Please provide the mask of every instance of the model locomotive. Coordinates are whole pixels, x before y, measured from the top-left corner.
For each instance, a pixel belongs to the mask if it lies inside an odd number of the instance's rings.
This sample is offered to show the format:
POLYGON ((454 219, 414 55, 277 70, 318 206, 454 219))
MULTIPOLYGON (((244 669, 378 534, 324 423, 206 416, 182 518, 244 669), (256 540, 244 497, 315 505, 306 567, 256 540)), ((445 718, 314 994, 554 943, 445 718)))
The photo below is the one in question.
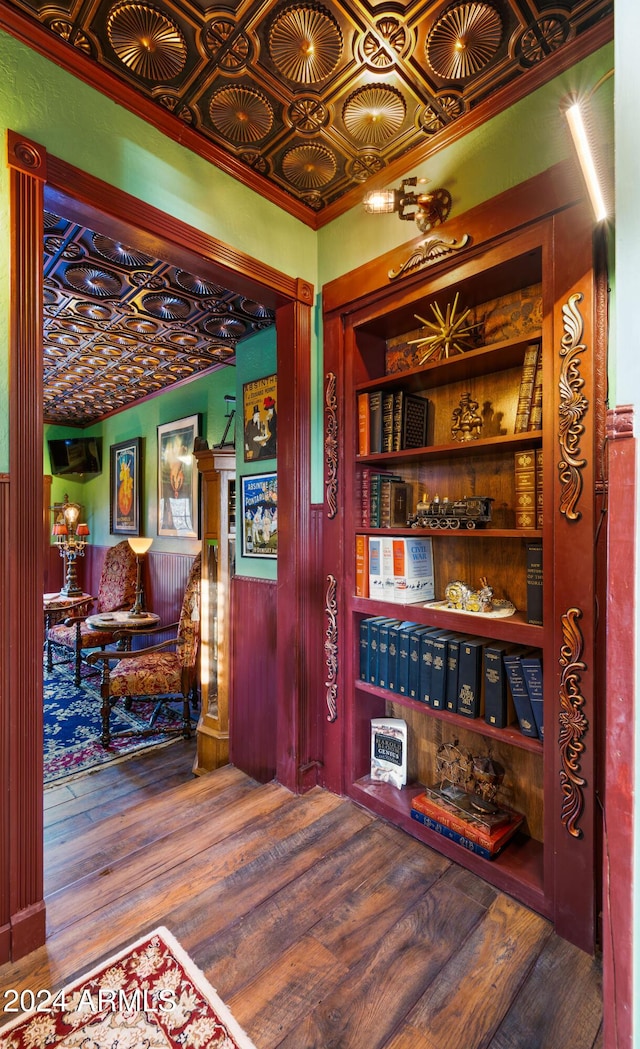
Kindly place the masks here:
POLYGON ((415 513, 409 517, 408 524, 414 528, 449 529, 455 530, 461 528, 472 529, 490 523, 492 518, 491 505, 493 501, 493 497, 477 496, 471 496, 451 501, 447 499, 441 500, 437 497, 430 501, 423 499, 418 505, 415 513))

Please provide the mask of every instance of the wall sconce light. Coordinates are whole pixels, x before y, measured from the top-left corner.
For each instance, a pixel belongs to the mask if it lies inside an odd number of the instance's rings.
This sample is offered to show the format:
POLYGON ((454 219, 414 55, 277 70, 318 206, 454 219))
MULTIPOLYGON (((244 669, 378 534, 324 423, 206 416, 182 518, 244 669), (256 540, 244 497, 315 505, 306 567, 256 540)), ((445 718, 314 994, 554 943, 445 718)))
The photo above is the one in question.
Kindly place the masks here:
POLYGON ((443 223, 448 218, 451 208, 451 195, 445 188, 438 188, 422 193, 416 193, 406 188, 417 186, 418 182, 417 177, 410 177, 403 180, 400 189, 373 190, 364 197, 363 205, 368 214, 382 214, 396 212, 401 220, 415 220, 419 230, 425 233, 435 226, 443 223))
POLYGON ((81 506, 75 503, 70 503, 66 494, 65 500, 61 507, 57 506, 57 515, 53 525, 52 534, 60 555, 66 562, 66 575, 65 582, 60 591, 64 596, 80 596, 83 592, 77 581, 76 559, 83 556, 90 530, 87 524, 79 521, 81 506))
POLYGON ((137 572, 136 587, 136 596, 134 605, 129 613, 129 617, 134 618, 141 618, 145 616, 142 582, 142 559, 152 545, 153 539, 146 537, 129 537, 127 540, 136 557, 137 572))
POLYGON ((575 101, 566 107, 564 112, 595 216, 596 222, 601 222, 606 219, 608 213, 599 179, 586 125, 585 114, 588 109, 591 98, 601 85, 613 75, 613 68, 603 75, 594 86, 585 98, 575 101))

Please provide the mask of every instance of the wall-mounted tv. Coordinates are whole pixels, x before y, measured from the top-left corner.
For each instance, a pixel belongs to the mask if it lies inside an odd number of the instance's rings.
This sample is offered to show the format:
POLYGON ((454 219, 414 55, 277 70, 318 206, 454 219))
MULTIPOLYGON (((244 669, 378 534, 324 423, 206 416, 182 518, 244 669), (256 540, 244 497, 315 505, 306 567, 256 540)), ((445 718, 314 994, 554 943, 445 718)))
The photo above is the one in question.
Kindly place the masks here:
POLYGON ((85 481, 101 473, 101 438, 91 437, 79 437, 77 438, 49 439, 48 443, 51 471, 54 476, 64 476, 81 481, 85 481))

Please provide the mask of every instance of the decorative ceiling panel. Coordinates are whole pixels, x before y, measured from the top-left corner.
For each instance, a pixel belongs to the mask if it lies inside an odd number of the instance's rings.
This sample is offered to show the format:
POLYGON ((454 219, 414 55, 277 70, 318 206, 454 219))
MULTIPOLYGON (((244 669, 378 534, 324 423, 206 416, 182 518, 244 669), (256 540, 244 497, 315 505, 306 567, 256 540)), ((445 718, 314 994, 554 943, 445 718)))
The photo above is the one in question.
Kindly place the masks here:
POLYGON ((44 360, 44 420, 49 423, 84 426, 191 376, 234 363, 237 342, 274 323, 274 313, 264 306, 51 213, 45 213, 43 346, 44 360))
MULTIPOLYGON (((36 0, 0 0, 0 7, 15 8, 69 44, 69 68, 78 73, 78 63, 89 59, 127 85, 144 103, 160 107, 196 134, 189 142, 223 167, 229 157, 248 183, 258 173, 279 202, 290 200, 319 225, 323 211, 393 163, 405 157, 408 165, 434 147, 451 126, 501 90, 498 107, 509 104, 508 85, 526 93, 523 77, 536 87, 545 62, 551 76, 555 55, 613 14, 613 0, 411 0, 374 3, 363 0, 326 0, 301 3, 273 0, 250 3, 220 3, 210 6, 185 0, 60 0, 54 5, 36 0)), ((99 86, 109 94, 109 80, 104 77, 99 86)))

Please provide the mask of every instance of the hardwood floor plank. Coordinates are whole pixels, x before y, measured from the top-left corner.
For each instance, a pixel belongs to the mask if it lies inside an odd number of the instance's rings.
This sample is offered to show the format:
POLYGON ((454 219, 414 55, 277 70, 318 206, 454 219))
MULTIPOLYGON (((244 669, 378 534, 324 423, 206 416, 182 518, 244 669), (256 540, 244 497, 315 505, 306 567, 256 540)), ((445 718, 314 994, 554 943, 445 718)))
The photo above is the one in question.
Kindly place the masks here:
MULTIPOLYGON (((390 927, 386 921, 383 909, 379 926, 377 910, 369 910, 365 923, 373 926, 374 935, 370 939, 370 949, 360 962, 306 1018, 302 1030, 286 1037, 280 1044, 280 1049, 339 1049, 378 1049, 385 1045, 389 1033, 406 1015, 431 985, 442 969, 477 925, 485 912, 484 908, 439 880, 390 927)), ((343 935, 324 939, 323 946, 337 946, 337 951, 331 950, 338 961, 343 961, 340 952, 343 935)), ((359 926, 352 930, 346 914, 346 935, 353 936, 359 926)), ((466 1042, 460 1041, 457 1048, 466 1047, 466 1042)))

